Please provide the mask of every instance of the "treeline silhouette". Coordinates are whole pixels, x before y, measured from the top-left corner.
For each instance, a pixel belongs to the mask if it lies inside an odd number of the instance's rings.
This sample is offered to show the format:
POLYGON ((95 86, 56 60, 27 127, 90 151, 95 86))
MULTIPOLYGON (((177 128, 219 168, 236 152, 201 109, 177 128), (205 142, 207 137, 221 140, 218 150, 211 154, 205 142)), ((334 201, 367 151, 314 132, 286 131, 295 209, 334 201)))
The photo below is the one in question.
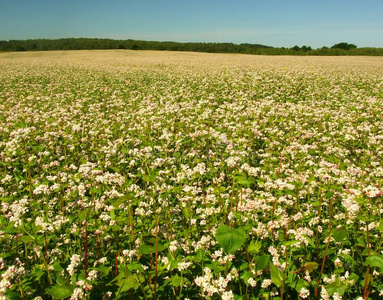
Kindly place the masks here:
POLYGON ((0 51, 39 51, 62 50, 89 50, 112 49, 150 50, 187 51, 217 53, 236 53, 266 55, 370 55, 379 56, 383 55, 383 48, 359 48, 355 45, 342 42, 331 47, 323 47, 319 49, 313 49, 309 46, 295 46, 291 48, 277 48, 259 44, 241 43, 242 44, 224 43, 185 42, 187 43, 175 42, 145 41, 128 39, 126 40, 102 39, 96 38, 64 38, 60 39, 38 39, 18 40, 0 41, 0 51))

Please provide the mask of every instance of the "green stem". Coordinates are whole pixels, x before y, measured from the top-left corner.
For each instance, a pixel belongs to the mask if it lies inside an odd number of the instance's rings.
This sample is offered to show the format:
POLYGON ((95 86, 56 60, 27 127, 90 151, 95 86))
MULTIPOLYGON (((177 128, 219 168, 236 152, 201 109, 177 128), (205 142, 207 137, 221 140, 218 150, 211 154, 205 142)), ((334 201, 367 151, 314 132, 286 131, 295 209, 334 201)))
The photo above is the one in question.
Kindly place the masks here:
POLYGON ((144 288, 143 288, 139 277, 137 273, 136 272, 137 279, 139 280, 137 280, 139 284, 141 290, 144 296, 145 300, 147 300, 147 298, 144 288))
MULTIPOLYGON (((366 300, 368 299, 369 289, 369 285, 370 277, 369 273, 370 269, 368 266, 366 271, 365 278, 365 283, 364 288, 363 299, 366 300)), ((368 257, 370 254, 370 248, 369 233, 369 229, 368 224, 366 221, 366 227, 367 243, 368 257)))
POLYGON ((179 295, 178 299, 181 299, 183 286, 183 275, 181 271, 181 284, 180 288, 179 295))
POLYGON ((18 285, 20 293, 21 299, 25 299, 24 294, 22 287, 21 279, 20 281, 19 279, 18 285))
POLYGON ((324 255, 322 262, 320 273, 317 281, 317 285, 315 289, 315 291, 314 300, 316 300, 318 295, 318 288, 320 284, 321 277, 323 273, 324 269, 325 261, 326 261, 327 253, 331 239, 330 236, 331 236, 332 224, 332 217, 333 213, 332 209, 333 209, 332 205, 332 201, 330 199, 329 208, 329 224, 328 231, 329 233, 327 239, 328 239, 327 242, 325 250, 324 255))
POLYGON ((153 295, 153 299, 156 299, 156 289, 157 285, 158 267, 158 230, 158 217, 156 217, 156 228, 155 245, 155 273, 154 280, 153 295))

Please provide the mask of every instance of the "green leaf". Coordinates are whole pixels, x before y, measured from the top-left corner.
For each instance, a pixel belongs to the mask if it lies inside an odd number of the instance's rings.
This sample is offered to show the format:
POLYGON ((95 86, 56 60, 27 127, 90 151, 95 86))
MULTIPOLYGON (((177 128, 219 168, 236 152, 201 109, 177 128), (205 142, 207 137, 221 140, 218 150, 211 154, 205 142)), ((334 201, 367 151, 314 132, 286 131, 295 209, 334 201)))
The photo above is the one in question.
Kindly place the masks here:
POLYGON ((288 189, 287 188, 284 192, 289 195, 294 196, 295 195, 294 191, 288 189))
POLYGON ((171 269, 175 269, 178 268, 178 261, 176 260, 172 260, 170 263, 170 267, 171 269))
POLYGON ((87 219, 87 215, 85 211, 81 211, 79 214, 79 217, 80 221, 83 221, 87 219))
POLYGON ((121 204, 125 202, 127 197, 125 196, 123 196, 117 199, 117 200, 112 203, 112 206, 116 208, 118 208, 121 204))
POLYGON ((119 225, 115 224, 114 224, 111 229, 112 229, 113 232, 116 232, 120 230, 121 229, 119 225))
POLYGON ((56 299, 63 299, 67 298, 71 296, 73 292, 73 288, 72 286, 67 284, 62 286, 57 285, 46 288, 46 292, 56 299))
POLYGON ((116 217, 115 212, 116 211, 112 210, 110 212, 110 216, 112 220, 115 220, 116 217))
POLYGON ((331 198, 334 194, 334 192, 327 191, 325 194, 325 198, 327 199, 331 198))
POLYGON ((139 248, 140 252, 143 254, 150 254, 155 253, 155 246, 153 245, 141 244, 139 248))
POLYGON ((318 263, 314 262, 308 262, 304 264, 305 271, 306 269, 309 273, 314 271, 319 265, 318 263))
POLYGON ((158 252, 161 252, 165 250, 166 249, 168 248, 164 245, 160 243, 159 242, 157 248, 158 252))
POLYGON ((9 291, 11 292, 7 292, 6 295, 6 299, 11 300, 20 300, 21 298, 20 293, 15 292, 13 291, 9 291))
POLYGON ((182 277, 179 277, 176 273, 176 275, 172 277, 171 281, 171 285, 177 287, 181 285, 182 283, 182 277))
POLYGON ((268 264, 270 259, 270 255, 264 254, 265 255, 259 256, 256 259, 256 270, 263 270, 268 264))
POLYGON ((109 274, 110 268, 110 266, 101 266, 95 269, 99 271, 100 271, 103 276, 105 277, 109 274))
POLYGON ((246 240, 246 234, 244 229, 242 228, 231 229, 226 225, 220 225, 217 230, 216 235, 216 239, 218 243, 224 250, 227 254, 232 254, 240 248, 242 247, 246 240))
POLYGON ((351 273, 347 279, 349 283, 350 286, 356 285, 354 284, 358 281, 359 277, 357 274, 353 273, 351 273))
POLYGON ((2 231, 3 231, 10 234, 15 234, 19 232, 12 226, 8 226, 8 227, 2 229, 2 231))
POLYGON ((68 280, 64 277, 60 276, 58 276, 56 280, 57 284, 60 286, 68 285, 69 284, 68 280))
POLYGON ((125 274, 121 272, 108 283, 106 284, 107 286, 114 285, 115 285, 116 282, 118 282, 119 286, 121 281, 124 277, 125 279, 125 274))
POLYGON ((369 222, 375 221, 375 217, 370 215, 358 215, 357 217, 360 221, 369 222))
POLYGON ((198 251, 196 255, 193 258, 194 262, 200 263, 198 262, 200 262, 204 259, 205 253, 204 251, 198 251))
POLYGON ((247 186, 247 187, 256 182, 255 181, 253 178, 248 178, 240 176, 235 176, 236 182, 238 184, 243 186, 247 186))
POLYGON ((28 235, 24 235, 21 237, 21 241, 24 243, 29 243, 34 241, 34 238, 28 235))
POLYGON ((377 229, 382 232, 383 232, 383 223, 380 223, 379 226, 375 227, 377 229))
POLYGON ((31 273, 32 277, 33 277, 38 281, 40 281, 41 277, 45 274, 44 270, 41 269, 41 266, 37 265, 35 265, 34 268, 33 268, 31 273))
POLYGON ((252 272, 246 271, 243 273, 242 272, 241 279, 247 283, 248 279, 254 276, 254 274, 252 272))
POLYGON ((187 208, 183 208, 182 211, 185 218, 185 219, 189 219, 189 210, 187 208))
POLYGON ((145 175, 142 177, 144 181, 149 182, 155 182, 156 180, 156 175, 145 175))
POLYGON ((133 263, 127 265, 127 267, 128 271, 138 273, 144 272, 144 270, 141 264, 137 262, 133 262, 133 263))
MULTIPOLYGON (((151 254, 156 252, 156 250, 155 245, 143 244, 142 244, 139 249, 140 250, 142 254, 151 254)), ((158 243, 157 247, 157 251, 160 252, 166 249, 167 248, 163 245, 159 243, 158 243)))
POLYGON ((123 279, 119 282, 120 287, 120 293, 127 291, 131 289, 137 290, 135 289, 139 288, 139 284, 135 275, 132 275, 128 277, 123 279))
POLYGON ((296 283, 294 283, 295 289, 298 293, 303 289, 301 288, 307 288, 309 285, 307 281, 300 278, 299 277, 296 283))
POLYGON ((349 232, 345 229, 340 229, 336 231, 335 231, 333 235, 334 240, 337 242, 339 242, 343 240, 347 237, 348 233, 349 232))
POLYGON ((282 285, 283 281, 283 275, 282 273, 277 267, 270 263, 271 277, 272 282, 279 288, 282 285))
MULTIPOLYGON (((290 240, 288 241, 283 243, 284 246, 292 248, 291 247, 291 245, 298 244, 301 242, 297 240, 290 240)), ((293 247, 295 248, 298 246, 293 247)))
POLYGON ((254 242, 256 241, 251 241, 248 247, 248 251, 251 253, 258 253, 262 246, 262 243, 260 241, 254 242))
POLYGON ((53 266, 54 270, 54 271, 59 272, 63 271, 64 269, 61 265, 60 261, 58 260, 54 262, 52 266, 53 266))
POLYGON ((346 284, 342 284, 342 282, 338 280, 326 286, 326 289, 329 294, 329 295, 333 295, 333 294, 337 293, 341 296, 343 295, 348 287, 346 284))
POLYGON ((376 254, 377 255, 368 256, 366 260, 366 264, 370 266, 371 267, 376 267, 382 270, 383 270, 383 257, 382 255, 376 254))

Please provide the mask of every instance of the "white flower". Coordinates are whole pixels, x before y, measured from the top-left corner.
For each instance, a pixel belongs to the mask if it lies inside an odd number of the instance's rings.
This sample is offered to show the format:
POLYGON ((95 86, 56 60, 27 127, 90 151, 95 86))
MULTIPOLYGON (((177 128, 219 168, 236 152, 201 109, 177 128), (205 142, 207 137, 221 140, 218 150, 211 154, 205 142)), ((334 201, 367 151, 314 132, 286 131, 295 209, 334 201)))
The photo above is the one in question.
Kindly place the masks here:
POLYGON ((251 276, 248 280, 248 284, 252 287, 255 287, 257 283, 251 276))
POLYGON ((92 281, 92 280, 97 279, 98 271, 94 270, 91 270, 88 274, 87 280, 92 281))
POLYGON ((80 288, 75 288, 70 299, 71 300, 83 299, 84 295, 84 293, 82 289, 80 288))
POLYGON ((171 243, 170 241, 169 249, 171 252, 175 252, 176 251, 179 244, 178 245, 178 241, 172 241, 171 243))
POLYGON ((106 292, 102 298, 102 300, 104 300, 108 299, 112 296, 112 292, 108 291, 109 292, 106 292))
POLYGON ((192 264, 192 262, 179 262, 178 265, 178 270, 181 271, 188 269, 192 264))
POLYGON ((261 288, 264 289, 268 288, 271 284, 271 282, 272 284, 271 279, 264 279, 261 285, 261 288))
POLYGON ((222 295, 222 300, 230 300, 234 299, 234 297, 232 291, 226 291, 228 292, 224 292, 222 295))
POLYGON ((81 260, 79 255, 75 254, 73 255, 72 255, 70 264, 68 265, 67 269, 66 269, 71 276, 75 274, 75 269, 79 264, 79 263, 81 260))
POLYGON ((342 263, 339 257, 338 256, 334 262, 334 265, 337 267, 341 267, 342 265, 342 263))
POLYGON ((305 289, 307 288, 302 288, 300 291, 299 297, 303 298, 303 299, 307 298, 310 294, 309 290, 305 289))
POLYGON ((339 293, 334 293, 333 295, 333 299, 336 300, 342 300, 342 296, 339 295, 339 293))

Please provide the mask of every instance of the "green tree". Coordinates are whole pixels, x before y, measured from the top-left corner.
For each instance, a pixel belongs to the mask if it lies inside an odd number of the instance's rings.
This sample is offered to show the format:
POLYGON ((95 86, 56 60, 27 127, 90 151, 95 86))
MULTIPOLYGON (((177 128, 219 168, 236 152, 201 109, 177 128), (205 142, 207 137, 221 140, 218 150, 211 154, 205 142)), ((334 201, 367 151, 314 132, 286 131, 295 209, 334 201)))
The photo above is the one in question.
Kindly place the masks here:
POLYGON ((337 44, 336 44, 331 47, 333 49, 342 49, 346 50, 355 49, 358 47, 356 45, 347 43, 346 42, 342 42, 337 44))
POLYGON ((297 45, 295 45, 292 49, 295 51, 300 51, 300 47, 297 45))

